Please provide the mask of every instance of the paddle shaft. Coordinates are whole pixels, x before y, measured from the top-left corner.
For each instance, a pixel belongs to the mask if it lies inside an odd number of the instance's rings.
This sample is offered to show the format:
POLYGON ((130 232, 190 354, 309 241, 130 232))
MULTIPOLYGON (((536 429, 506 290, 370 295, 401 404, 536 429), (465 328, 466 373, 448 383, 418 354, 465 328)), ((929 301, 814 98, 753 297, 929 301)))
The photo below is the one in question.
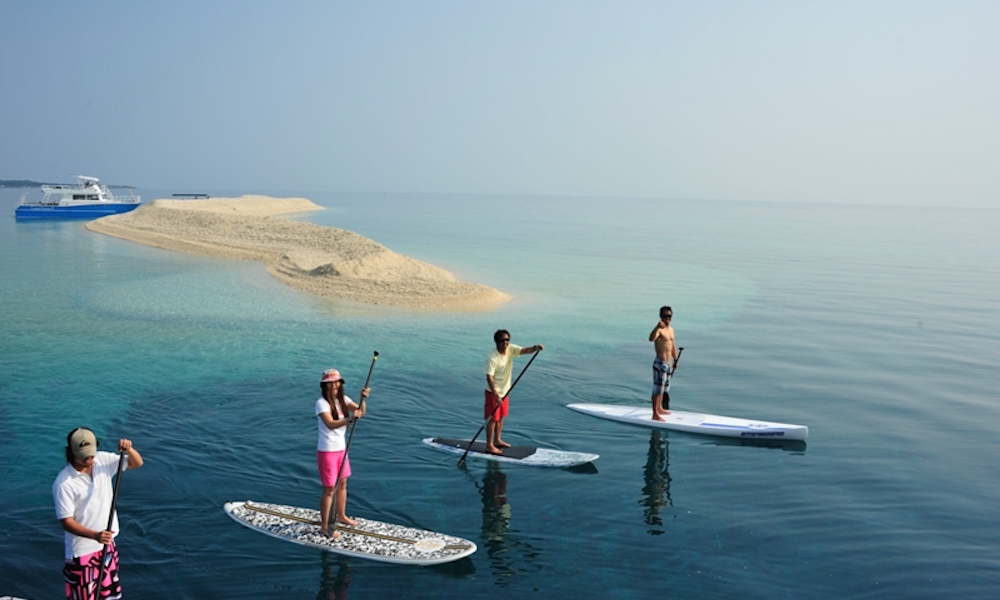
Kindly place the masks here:
MULTIPOLYGON (((668 384, 672 380, 673 376, 681 355, 684 349, 683 347, 680 347, 676 356, 672 364, 671 370, 668 376, 668 384)), ((662 398, 661 401, 661 406, 663 406, 662 403, 662 398)), ((665 411, 667 407, 663 407, 665 411)))
MULTIPOLYGON (((113 492, 113 496, 107 524, 106 530, 111 530, 113 525, 115 510, 121 479, 121 475, 124 463, 127 455, 125 451, 121 451, 120 455, 113 492)), ((105 562, 108 552, 108 545, 104 545, 100 563, 99 575, 96 583, 95 598, 99 598, 105 569, 105 562)))
MULTIPOLYGON (((344 465, 347 460, 349 450, 357 424, 358 418, 354 416, 352 423, 347 442, 345 446, 344 458, 341 462, 338 471, 337 477, 335 481, 335 486, 339 484, 344 465)), ((362 391, 368 387, 372 375, 373 369, 378 358, 378 352, 375 350, 370 367, 369 372, 364 385, 362 391)), ((362 411, 365 403, 364 396, 361 396, 359 407, 362 411)))
POLYGON ((462 465, 473 444, 489 422, 497 412, 510 393, 538 355, 540 351, 536 351, 528 363, 515 380, 503 398, 498 401, 492 415, 486 419, 480 428, 470 442, 465 452, 457 463, 458 467, 462 465))

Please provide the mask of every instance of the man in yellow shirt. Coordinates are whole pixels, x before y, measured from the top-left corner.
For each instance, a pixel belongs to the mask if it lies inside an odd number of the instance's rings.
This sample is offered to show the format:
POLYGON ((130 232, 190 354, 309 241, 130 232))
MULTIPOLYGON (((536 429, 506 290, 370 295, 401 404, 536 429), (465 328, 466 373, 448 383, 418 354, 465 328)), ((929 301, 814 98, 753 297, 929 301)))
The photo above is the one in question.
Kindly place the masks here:
POLYGON ((508 415, 508 400, 507 395, 510 390, 514 359, 521 355, 534 353, 544 349, 541 343, 527 348, 510 343, 511 336, 507 330, 501 329, 494 333, 495 350, 491 352, 486 362, 485 371, 487 384, 484 395, 484 419, 489 419, 486 428, 486 452, 497 455, 502 454, 502 449, 511 447, 501 439, 503 420, 508 415))

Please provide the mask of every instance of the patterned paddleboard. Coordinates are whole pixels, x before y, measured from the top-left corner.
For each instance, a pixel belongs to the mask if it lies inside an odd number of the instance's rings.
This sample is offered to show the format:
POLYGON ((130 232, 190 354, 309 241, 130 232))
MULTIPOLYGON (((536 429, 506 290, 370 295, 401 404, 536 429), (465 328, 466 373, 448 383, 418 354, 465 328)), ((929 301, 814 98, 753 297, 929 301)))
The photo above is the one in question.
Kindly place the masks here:
MULTIPOLYGON (((504 449, 502 455, 487 454, 484 442, 475 442, 468 453, 467 458, 475 458, 510 464, 517 464, 538 467, 563 468, 586 464, 598 459, 599 455, 593 454, 523 446, 514 446, 504 449)), ((435 449, 460 455, 464 454, 469 445, 469 440, 460 440, 444 438, 427 438, 422 441, 435 449)))
POLYGON ((319 532, 319 510, 247 501, 226 503, 223 508, 227 514, 242 525, 279 539, 339 554, 383 562, 422 565, 430 565, 451 562, 469 556, 478 549, 472 541, 430 531, 360 518, 355 527, 338 524, 339 539, 333 539, 319 532))

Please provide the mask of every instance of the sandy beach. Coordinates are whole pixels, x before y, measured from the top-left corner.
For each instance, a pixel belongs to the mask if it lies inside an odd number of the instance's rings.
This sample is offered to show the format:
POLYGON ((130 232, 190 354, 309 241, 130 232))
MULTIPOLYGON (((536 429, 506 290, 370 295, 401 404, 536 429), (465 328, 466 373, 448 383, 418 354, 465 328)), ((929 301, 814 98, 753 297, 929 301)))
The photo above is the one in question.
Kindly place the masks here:
POLYGON ((431 310, 460 311, 488 311, 510 300, 510 296, 488 286, 460 281, 449 271, 395 252, 370 239, 350 231, 273 217, 281 215, 324 209, 305 198, 274 198, 263 196, 243 196, 239 198, 216 198, 204 200, 156 200, 133 211, 91 221, 85 226, 91 231, 169 250, 230 258, 256 260, 265 263, 269 272, 289 286, 322 297, 368 304, 431 310))

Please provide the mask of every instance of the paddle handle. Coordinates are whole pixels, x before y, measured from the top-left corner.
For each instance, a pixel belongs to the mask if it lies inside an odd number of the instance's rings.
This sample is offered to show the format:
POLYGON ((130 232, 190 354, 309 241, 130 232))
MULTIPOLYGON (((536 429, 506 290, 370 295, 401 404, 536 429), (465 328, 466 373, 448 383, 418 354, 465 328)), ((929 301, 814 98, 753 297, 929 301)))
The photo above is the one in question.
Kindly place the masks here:
MULTIPOLYGON (((378 351, 373 351, 373 357, 367 377, 364 385, 362 389, 363 390, 368 387, 372 374, 374 367, 379 355, 378 351)), ((359 407, 363 408, 365 401, 365 397, 361 395, 361 401, 359 407)), ((358 420, 355 417, 354 421, 358 420)))

